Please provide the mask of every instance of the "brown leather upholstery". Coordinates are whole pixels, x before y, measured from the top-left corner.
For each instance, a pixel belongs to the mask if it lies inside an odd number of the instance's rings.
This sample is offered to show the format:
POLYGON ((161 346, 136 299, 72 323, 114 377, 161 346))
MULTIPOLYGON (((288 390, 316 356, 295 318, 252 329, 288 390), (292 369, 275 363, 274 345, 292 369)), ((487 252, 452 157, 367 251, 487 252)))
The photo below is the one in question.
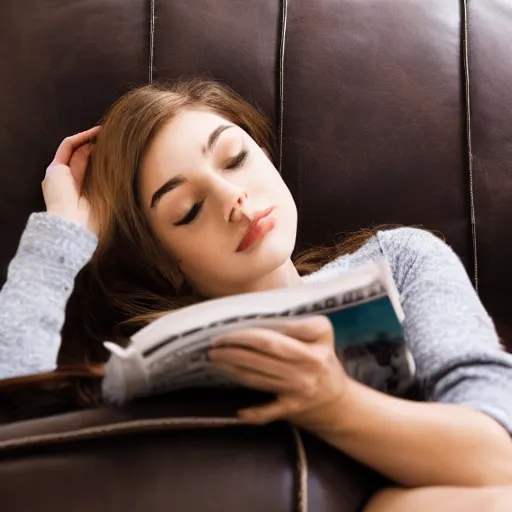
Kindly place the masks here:
MULTIPOLYGON (((4 275, 29 213, 44 208, 39 184, 59 142, 66 135, 93 126, 110 103, 131 86, 162 78, 205 74, 226 81, 240 93, 264 109, 273 120, 282 153, 282 172, 299 206, 299 245, 329 243, 335 234, 377 223, 419 224, 442 232, 461 258, 508 347, 512 349, 512 302, 507 291, 512 288, 512 237, 510 232, 512 184, 509 174, 512 158, 512 9, 508 0, 401 2, 394 0, 290 0, 196 0, 189 2, 174 0, 2 0, 0 7, 0 46, 2 69, 0 84, 0 118, 4 123, 0 140, 0 267, 4 275)), ((105 434, 94 440, 79 440, 0 452, 0 501, 4 512, 32 510, 215 510, 230 511, 293 510, 295 457, 289 433, 282 425, 263 429, 237 428, 161 430, 153 433, 105 434)), ((372 473, 309 437, 309 510, 355 512, 378 482, 372 473)), ((118 413, 102 410, 16 424, 0 429, 0 441, 57 430, 73 432, 91 422, 103 425, 149 416, 169 417, 187 414, 182 403, 196 407, 194 414, 205 415, 205 400, 222 408, 222 401, 233 408, 239 398, 188 397, 146 402, 118 413)))
MULTIPOLYGON (((220 427, 214 418, 231 417, 237 407, 261 401, 253 393, 202 391, 199 400, 195 391, 164 399, 150 399, 131 404, 123 410, 100 409, 16 423, 0 428, 0 499, 3 512, 38 510, 45 512, 88 512, 92 510, 104 512, 223 511, 229 512, 300 511, 297 505, 298 478, 296 449, 291 429, 282 423, 262 428, 244 426, 220 427)), ((337 512, 355 512, 383 482, 372 472, 312 437, 302 434, 308 461, 308 511, 337 512)))

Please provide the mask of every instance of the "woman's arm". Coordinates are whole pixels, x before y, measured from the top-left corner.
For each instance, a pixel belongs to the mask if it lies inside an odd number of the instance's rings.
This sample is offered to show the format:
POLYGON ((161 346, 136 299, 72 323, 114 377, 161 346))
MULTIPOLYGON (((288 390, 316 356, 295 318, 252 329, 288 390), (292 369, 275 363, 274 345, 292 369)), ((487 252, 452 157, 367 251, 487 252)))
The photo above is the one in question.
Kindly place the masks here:
POLYGON ((502 350, 492 321, 482 305, 459 258, 448 245, 427 232, 408 227, 379 233, 380 244, 389 261, 400 292, 406 319, 404 324, 406 339, 416 361, 418 376, 429 403, 418 403, 390 397, 355 383, 349 386, 348 401, 341 409, 331 409, 330 427, 316 431, 318 435, 354 457, 386 474, 400 483, 407 486, 447 485, 512 484, 512 356, 502 350))
POLYGON ((76 275, 90 258, 97 245, 97 237, 77 224, 49 213, 34 213, 30 217, 21 239, 17 253, 9 265, 7 280, 0 292, 0 379, 54 370, 61 337, 60 333, 64 321, 65 307, 73 288, 76 275))
POLYGON ((83 180, 92 145, 89 140, 99 132, 99 126, 66 138, 60 145, 52 162, 47 169, 42 185, 47 212, 32 214, 22 235, 17 254, 9 265, 7 280, 0 292, 0 379, 53 370, 60 344, 66 305, 73 288, 75 277, 92 255, 97 245, 98 224, 87 200, 81 193, 83 180))
POLYGON ((264 423, 277 419, 286 419, 311 432, 358 460, 406 486, 512 484, 512 356, 501 350, 493 323, 477 296, 458 256, 443 242, 427 232, 408 228, 379 233, 379 240, 372 239, 357 257, 374 258, 384 253, 388 258, 405 313, 405 337, 416 363, 419 380, 428 403, 418 403, 389 396, 366 387, 347 377, 335 355, 332 327, 324 316, 290 321, 280 333, 264 329, 248 329, 227 335, 214 342, 210 355, 211 360, 235 380, 247 386, 277 393, 277 401, 239 412, 242 418, 253 423, 264 423))
POLYGON ((466 407, 451 404, 415 402, 389 396, 352 381, 347 387, 344 397, 314 418, 313 428, 308 428, 316 435, 354 458, 387 476, 403 486, 410 487, 445 485, 471 486, 486 485, 512 485, 512 442, 506 430, 489 416, 466 407))

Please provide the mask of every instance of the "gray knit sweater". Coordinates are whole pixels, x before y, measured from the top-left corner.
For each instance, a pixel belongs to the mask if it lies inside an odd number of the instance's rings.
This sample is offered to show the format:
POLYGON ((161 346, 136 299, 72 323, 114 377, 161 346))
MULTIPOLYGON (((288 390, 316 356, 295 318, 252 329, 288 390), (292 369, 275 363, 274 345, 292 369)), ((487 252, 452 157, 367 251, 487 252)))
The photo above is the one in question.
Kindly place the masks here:
MULTIPOLYGON (((487 413, 512 432, 512 356, 501 349, 493 322, 481 303, 459 258, 449 246, 428 232, 412 228, 400 228, 377 233, 357 252, 334 260, 315 273, 304 277, 304 281, 328 279, 348 269, 365 263, 383 255, 388 259, 405 314, 404 324, 406 340, 415 360, 422 389, 428 400, 462 404, 487 413)), ((29 219, 16 255, 10 264, 6 283, 0 293, 0 379, 54 369, 66 304, 72 290, 75 276, 91 257, 97 245, 97 238, 77 225, 46 213, 34 213, 29 219)))

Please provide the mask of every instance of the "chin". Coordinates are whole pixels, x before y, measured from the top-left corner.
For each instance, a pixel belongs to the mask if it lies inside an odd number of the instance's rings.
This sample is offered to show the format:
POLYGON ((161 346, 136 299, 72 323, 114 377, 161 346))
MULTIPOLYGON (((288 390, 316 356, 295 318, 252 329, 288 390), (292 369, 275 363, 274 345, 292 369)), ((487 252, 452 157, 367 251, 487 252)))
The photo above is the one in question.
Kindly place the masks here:
POLYGON ((287 240, 285 235, 276 232, 270 234, 269 238, 263 241, 250 256, 253 261, 250 266, 259 274, 262 275, 269 274, 283 265, 290 259, 294 248, 294 240, 287 240))

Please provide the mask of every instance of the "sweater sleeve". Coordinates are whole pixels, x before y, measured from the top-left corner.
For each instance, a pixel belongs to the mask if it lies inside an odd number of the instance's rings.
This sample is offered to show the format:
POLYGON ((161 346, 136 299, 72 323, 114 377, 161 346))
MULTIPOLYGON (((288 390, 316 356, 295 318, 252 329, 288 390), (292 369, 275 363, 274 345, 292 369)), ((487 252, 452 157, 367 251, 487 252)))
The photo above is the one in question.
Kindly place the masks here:
POLYGON ((66 305, 73 289, 75 276, 91 257, 97 245, 97 237, 77 224, 45 212, 32 213, 21 237, 17 253, 9 265, 7 279, 0 293, 0 379, 54 370, 61 339, 61 331, 64 321, 66 305))
POLYGON ((405 316, 404 326, 406 339, 416 363, 419 381, 428 401, 460 404, 483 412, 497 420, 512 434, 512 354, 505 352, 500 343, 493 321, 482 304, 459 257, 447 244, 429 232, 413 228, 400 228, 379 232, 378 236, 382 251, 387 255, 397 287, 400 293, 405 316))

